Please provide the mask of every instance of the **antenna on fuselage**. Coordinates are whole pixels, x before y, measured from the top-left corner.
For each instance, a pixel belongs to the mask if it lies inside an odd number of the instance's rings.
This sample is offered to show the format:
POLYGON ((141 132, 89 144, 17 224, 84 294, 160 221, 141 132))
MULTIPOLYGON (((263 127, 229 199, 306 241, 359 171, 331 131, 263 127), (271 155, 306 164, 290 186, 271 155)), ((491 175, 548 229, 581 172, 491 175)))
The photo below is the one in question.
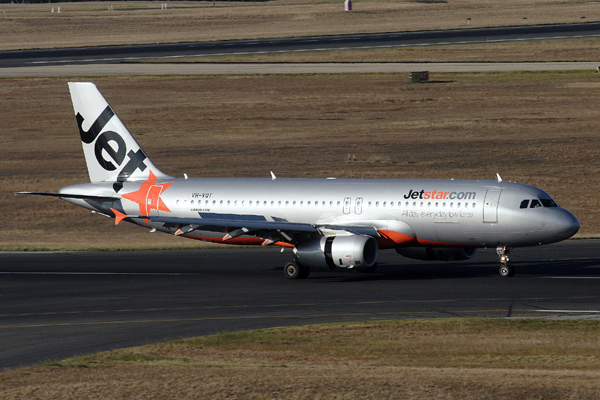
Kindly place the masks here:
POLYGON ((498 174, 500 173, 495 174, 497 175, 498 183, 502 182, 502 179, 500 175, 498 174))

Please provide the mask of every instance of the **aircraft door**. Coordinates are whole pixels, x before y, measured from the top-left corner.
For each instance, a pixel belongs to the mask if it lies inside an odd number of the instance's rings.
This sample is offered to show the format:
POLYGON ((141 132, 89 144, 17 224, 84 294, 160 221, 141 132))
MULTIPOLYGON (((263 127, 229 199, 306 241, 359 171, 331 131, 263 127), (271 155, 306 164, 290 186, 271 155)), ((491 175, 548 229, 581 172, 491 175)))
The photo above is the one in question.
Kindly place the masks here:
POLYGON ((351 205, 351 199, 350 197, 346 197, 344 200, 343 207, 343 212, 344 214, 348 214, 350 213, 351 205))
POLYGON ((362 212, 362 208, 363 198, 358 198, 356 199, 355 208, 355 214, 360 215, 362 212))
POLYGON ((501 190, 497 189, 489 189, 486 193, 483 208, 483 222, 487 222, 492 223, 498 222, 498 204, 501 192, 501 190))
POLYGON ((151 186, 148 192, 146 200, 146 208, 145 206, 147 216, 159 216, 159 207, 160 195, 163 189, 163 186, 151 186))

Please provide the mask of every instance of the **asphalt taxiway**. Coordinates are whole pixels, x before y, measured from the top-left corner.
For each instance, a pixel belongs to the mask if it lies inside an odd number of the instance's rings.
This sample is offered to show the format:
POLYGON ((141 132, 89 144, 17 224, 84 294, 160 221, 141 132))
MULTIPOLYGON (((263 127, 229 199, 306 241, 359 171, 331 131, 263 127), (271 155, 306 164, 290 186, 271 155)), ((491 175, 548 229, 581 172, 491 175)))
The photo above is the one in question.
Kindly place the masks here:
POLYGON ((139 45, 105 46, 7 51, 0 52, 0 68, 42 65, 61 65, 108 64, 153 59, 176 59, 190 57, 284 53, 312 51, 389 48, 488 43, 587 38, 600 37, 600 21, 589 23, 537 25, 531 25, 443 30, 362 34, 259 39, 179 43, 166 43, 139 45))
POLYGON ((514 250, 512 256, 517 273, 512 279, 498 276, 498 261, 493 249, 480 251, 473 259, 462 262, 423 262, 404 258, 391 251, 381 252, 378 273, 367 274, 338 270, 315 270, 307 280, 292 281, 283 277, 282 266, 292 257, 288 249, 282 253, 276 248, 233 248, 179 251, 109 252, 0 252, 0 369, 19 367, 94 352, 167 340, 228 331, 295 325, 404 318, 511 317, 600 318, 600 240, 574 240, 547 246, 514 250))

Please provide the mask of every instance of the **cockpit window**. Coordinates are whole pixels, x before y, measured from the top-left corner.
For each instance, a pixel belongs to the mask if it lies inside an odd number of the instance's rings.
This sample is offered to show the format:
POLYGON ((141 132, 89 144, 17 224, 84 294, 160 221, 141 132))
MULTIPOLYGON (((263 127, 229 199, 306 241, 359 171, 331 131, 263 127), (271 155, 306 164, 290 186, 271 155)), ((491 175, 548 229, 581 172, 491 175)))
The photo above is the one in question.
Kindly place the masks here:
POLYGON ((539 200, 535 199, 534 199, 531 201, 530 208, 535 208, 542 207, 542 205, 539 200))
POLYGON ((522 209, 524 209, 528 208, 529 202, 529 200, 523 200, 520 205, 521 210, 522 209))
POLYGON ((540 200, 544 207, 558 207, 558 204, 552 199, 540 199, 540 200))

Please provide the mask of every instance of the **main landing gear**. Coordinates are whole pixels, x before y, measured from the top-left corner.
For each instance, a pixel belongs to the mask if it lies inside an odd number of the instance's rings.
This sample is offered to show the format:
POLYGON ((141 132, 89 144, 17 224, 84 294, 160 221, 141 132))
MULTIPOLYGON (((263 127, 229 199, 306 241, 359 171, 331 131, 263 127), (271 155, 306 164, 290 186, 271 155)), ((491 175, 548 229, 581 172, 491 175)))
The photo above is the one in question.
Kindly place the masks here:
POLYGON ((496 250, 500 258, 501 265, 499 269, 499 272, 502 277, 511 277, 514 275, 515 271, 513 266, 508 264, 509 260, 508 254, 511 252, 512 248, 507 246, 499 246, 496 250))
POLYGON ((308 277, 310 273, 310 268, 302 265, 295 261, 291 261, 284 266, 284 273, 287 278, 292 279, 304 279, 308 277))
MULTIPOLYGON (((304 279, 308 277, 311 271, 310 268, 301 264, 297 261, 291 261, 284 266, 284 272, 285 276, 289 279, 304 279)), ((359 272, 368 274, 374 273, 377 267, 377 262, 373 266, 359 269, 354 269, 359 272)))

